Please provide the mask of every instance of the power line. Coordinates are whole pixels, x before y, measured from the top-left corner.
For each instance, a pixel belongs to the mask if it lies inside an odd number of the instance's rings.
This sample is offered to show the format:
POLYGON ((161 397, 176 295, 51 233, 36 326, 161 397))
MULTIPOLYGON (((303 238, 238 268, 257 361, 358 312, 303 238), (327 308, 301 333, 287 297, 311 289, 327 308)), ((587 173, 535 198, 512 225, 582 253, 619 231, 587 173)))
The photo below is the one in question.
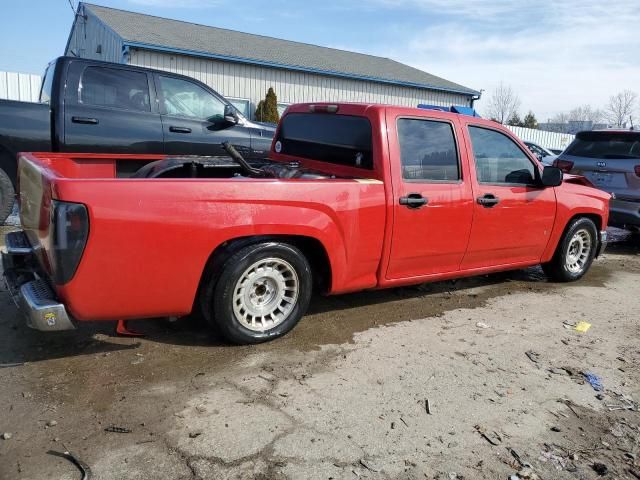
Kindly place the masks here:
POLYGON ((74 7, 73 2, 72 0, 68 0, 70 6, 75 16, 76 12, 76 7, 74 7))

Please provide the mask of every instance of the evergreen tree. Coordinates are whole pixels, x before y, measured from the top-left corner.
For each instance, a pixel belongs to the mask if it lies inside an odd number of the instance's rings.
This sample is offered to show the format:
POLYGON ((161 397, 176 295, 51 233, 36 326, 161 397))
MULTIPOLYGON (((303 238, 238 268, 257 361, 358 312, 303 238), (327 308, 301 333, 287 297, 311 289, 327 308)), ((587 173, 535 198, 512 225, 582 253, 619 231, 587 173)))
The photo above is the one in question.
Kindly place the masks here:
POLYGON ((262 100, 258 103, 255 114, 256 120, 271 123, 279 123, 279 115, 277 107, 277 97, 273 88, 270 86, 264 100, 262 100))
POLYGON ((529 111, 523 120, 522 125, 523 126, 527 128, 536 129, 538 128, 538 123, 536 118, 532 111, 529 111))
POLYGON ((510 117, 507 122, 507 125, 514 126, 521 126, 523 125, 517 112, 513 112, 513 113, 510 117))

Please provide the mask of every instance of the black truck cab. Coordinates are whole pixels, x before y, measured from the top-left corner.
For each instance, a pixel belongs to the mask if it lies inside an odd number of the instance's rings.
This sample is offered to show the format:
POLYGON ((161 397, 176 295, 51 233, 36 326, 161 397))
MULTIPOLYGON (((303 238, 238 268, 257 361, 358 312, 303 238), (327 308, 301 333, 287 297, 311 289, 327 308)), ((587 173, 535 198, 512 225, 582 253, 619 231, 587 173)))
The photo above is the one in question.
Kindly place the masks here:
POLYGON ((226 155, 220 144, 227 140, 247 158, 264 157, 269 150, 276 127, 249 121, 222 96, 203 83, 189 77, 145 68, 72 57, 61 57, 48 64, 42 84, 39 103, 31 103, 0 100, 0 223, 10 214, 13 201, 16 176, 16 154, 21 151, 41 151, 115 153, 143 153, 179 155, 226 155))

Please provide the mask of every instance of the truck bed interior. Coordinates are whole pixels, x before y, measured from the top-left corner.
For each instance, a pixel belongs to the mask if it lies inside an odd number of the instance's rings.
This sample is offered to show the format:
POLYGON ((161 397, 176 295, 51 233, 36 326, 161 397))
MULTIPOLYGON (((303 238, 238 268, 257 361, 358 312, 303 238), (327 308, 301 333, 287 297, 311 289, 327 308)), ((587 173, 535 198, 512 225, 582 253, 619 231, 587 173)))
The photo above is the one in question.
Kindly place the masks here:
POLYGON ((56 175, 68 178, 83 178, 87 179, 104 178, 155 179, 187 179, 206 178, 213 179, 236 178, 266 178, 289 179, 326 179, 337 178, 335 175, 302 167, 296 162, 285 163, 266 159, 250 160, 242 164, 230 156, 183 156, 100 154, 62 153, 33 153, 27 154, 54 171, 56 175))

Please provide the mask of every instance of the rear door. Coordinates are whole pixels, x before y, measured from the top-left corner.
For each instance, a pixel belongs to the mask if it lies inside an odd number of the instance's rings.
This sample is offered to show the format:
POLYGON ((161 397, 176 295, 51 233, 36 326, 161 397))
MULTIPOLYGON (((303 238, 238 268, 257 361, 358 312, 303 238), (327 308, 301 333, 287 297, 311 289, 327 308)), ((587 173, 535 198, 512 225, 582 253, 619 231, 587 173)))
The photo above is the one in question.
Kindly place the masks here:
POLYGON ((554 221, 556 210, 556 200, 554 188, 542 188, 539 183, 540 170, 530 153, 505 132, 483 125, 468 124, 466 129, 467 143, 473 155, 472 170, 474 205, 473 224, 468 249, 462 264, 462 269, 469 269, 512 264, 535 263, 539 261, 547 245, 554 221))
POLYGON ((164 133, 165 153, 183 155, 227 155, 220 143, 228 141, 237 148, 239 152, 246 156, 251 156, 251 129, 241 123, 233 124, 224 120, 225 101, 200 85, 185 79, 160 74, 156 74, 155 78, 159 95, 162 126, 164 133))
POLYGON ((464 141, 457 137, 455 120, 437 118, 402 116, 388 109, 387 117, 393 188, 393 227, 390 258, 386 274, 387 279, 401 279, 457 271, 465 253, 471 229, 473 209, 472 191, 470 186, 467 156, 461 158, 459 145, 464 141))
POLYGON ((163 153, 163 139, 162 126, 155 102, 155 98, 148 72, 81 62, 72 62, 69 67, 68 79, 75 79, 66 86, 64 110, 64 145, 60 150, 73 152, 148 153, 163 153))

